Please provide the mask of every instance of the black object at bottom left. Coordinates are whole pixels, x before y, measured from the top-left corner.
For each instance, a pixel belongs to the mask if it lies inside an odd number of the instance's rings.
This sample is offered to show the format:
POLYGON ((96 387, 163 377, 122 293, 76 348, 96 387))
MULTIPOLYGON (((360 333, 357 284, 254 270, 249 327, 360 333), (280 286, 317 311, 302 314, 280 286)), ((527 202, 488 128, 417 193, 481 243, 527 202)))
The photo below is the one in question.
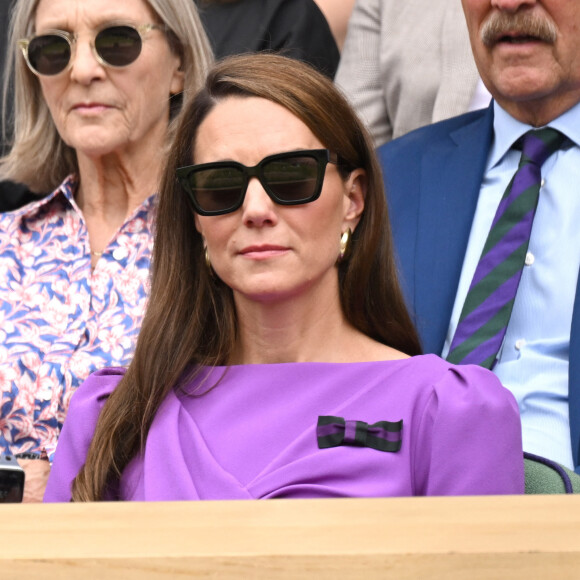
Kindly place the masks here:
POLYGON ((1 454, 0 457, 0 503, 17 503, 22 502, 25 477, 25 473, 18 463, 17 459, 13 455, 1 454))

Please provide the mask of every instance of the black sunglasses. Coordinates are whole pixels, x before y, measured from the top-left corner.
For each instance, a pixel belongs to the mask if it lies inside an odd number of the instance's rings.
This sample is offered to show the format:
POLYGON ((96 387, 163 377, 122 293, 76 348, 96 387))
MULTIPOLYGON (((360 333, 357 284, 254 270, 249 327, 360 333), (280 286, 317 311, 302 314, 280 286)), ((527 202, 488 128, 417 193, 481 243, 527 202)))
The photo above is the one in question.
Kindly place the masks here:
POLYGON ((236 211, 243 203, 250 178, 257 177, 267 194, 275 203, 283 205, 298 205, 315 201, 321 193, 327 163, 338 164, 338 156, 326 149, 316 149, 285 152, 266 157, 252 168, 234 161, 226 161, 194 165, 178 168, 176 174, 183 189, 187 192, 197 213, 206 216, 220 215, 236 211))
MULTIPOLYGON (((18 42, 28 66, 33 73, 37 75, 49 76, 56 75, 64 71, 70 66, 73 48, 76 41, 76 35, 66 31, 52 30, 42 34, 26 39, 22 39, 18 42)), ((118 25, 106 27, 98 32, 91 46, 96 59, 102 65, 117 68, 128 66, 136 60, 140 55, 145 34, 154 29, 164 29, 166 27, 152 24, 145 24, 137 27, 129 25, 118 25)))

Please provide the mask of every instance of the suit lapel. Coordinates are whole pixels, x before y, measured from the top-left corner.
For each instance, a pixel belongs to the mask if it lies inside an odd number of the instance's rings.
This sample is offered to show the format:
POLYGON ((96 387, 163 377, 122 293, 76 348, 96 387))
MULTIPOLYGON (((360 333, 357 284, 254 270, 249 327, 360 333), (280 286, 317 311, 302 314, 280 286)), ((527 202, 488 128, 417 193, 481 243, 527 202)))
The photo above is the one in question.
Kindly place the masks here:
POLYGON ((418 325, 425 351, 440 354, 444 343, 454 302, 467 244, 491 141, 493 125, 493 110, 490 105, 483 116, 479 116, 472 122, 451 133, 445 141, 433 143, 424 153, 421 166, 420 196, 415 271, 416 279, 414 300, 418 325))

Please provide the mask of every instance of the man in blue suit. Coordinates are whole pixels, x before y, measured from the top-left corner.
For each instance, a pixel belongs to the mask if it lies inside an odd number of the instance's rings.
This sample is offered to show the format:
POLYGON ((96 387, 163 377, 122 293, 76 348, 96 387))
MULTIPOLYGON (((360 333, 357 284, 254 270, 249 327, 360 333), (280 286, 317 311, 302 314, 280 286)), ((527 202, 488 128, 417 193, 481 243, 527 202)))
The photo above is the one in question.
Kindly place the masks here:
POLYGON ((580 10, 577 3, 558 0, 462 0, 475 59, 482 79, 494 98, 490 107, 417 130, 378 149, 385 176, 391 219, 406 296, 420 333, 425 351, 447 356, 468 290, 500 200, 517 167, 522 152, 515 150, 521 137, 531 129, 548 126, 565 134, 565 143, 542 164, 540 196, 511 316, 493 370, 517 398, 522 418, 524 449, 580 471, 580 287, 577 282, 580 265, 580 71, 580 10))

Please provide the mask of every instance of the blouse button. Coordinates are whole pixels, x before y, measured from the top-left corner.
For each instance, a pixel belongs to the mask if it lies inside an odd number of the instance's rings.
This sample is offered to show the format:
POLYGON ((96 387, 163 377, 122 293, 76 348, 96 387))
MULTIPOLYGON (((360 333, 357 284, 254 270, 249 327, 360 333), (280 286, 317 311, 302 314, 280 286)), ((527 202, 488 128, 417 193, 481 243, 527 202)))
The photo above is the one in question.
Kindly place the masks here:
POLYGON ((515 343, 515 349, 519 351, 524 347, 526 343, 525 339, 518 339, 515 343))
POLYGON ((527 252, 526 256, 525 257, 525 264, 526 266, 530 266, 534 264, 535 260, 535 256, 530 252, 527 252))
POLYGON ((115 260, 120 261, 124 259, 128 256, 128 251, 127 249, 122 247, 117 247, 113 252, 113 256, 115 260))

